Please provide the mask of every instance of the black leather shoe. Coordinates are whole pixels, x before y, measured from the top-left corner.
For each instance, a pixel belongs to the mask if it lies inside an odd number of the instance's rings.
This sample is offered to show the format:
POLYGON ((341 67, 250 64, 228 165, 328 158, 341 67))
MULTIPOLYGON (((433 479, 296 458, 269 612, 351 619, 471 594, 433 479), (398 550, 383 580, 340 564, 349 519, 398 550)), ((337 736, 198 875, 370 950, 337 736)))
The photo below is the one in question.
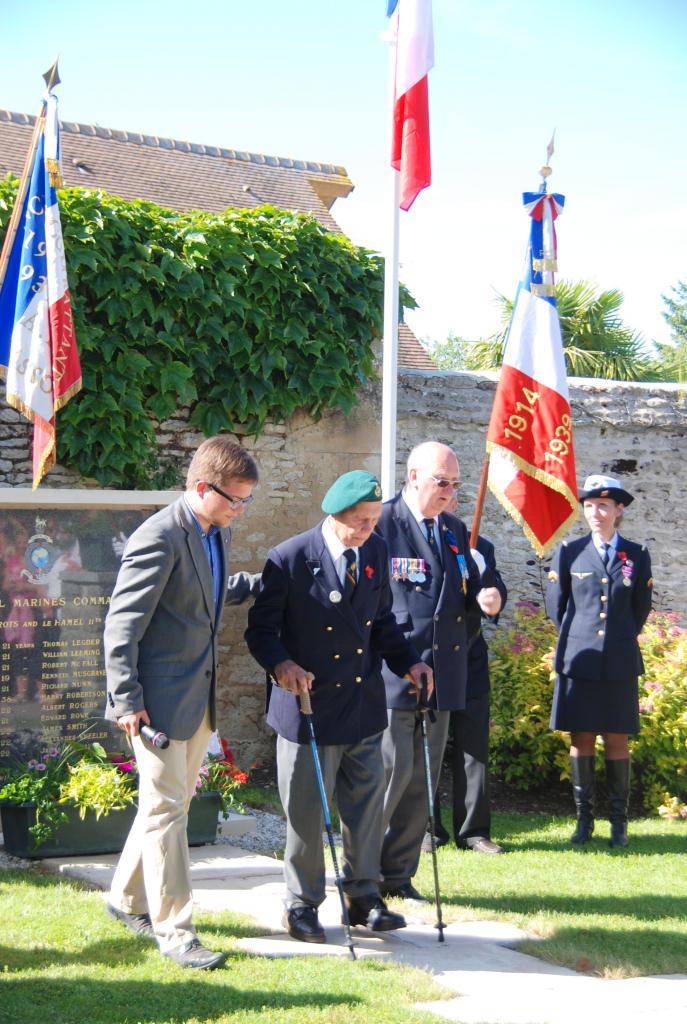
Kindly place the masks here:
POLYGON ((349 921, 352 926, 359 925, 366 927, 373 931, 382 932, 403 928, 407 925, 403 916, 388 910, 383 900, 378 896, 366 896, 362 897, 351 898, 347 901, 349 921))
POLYGON ((226 959, 226 953, 212 951, 203 946, 199 940, 196 938, 181 946, 163 954, 179 966, 199 970, 211 970, 220 966, 226 959))
POLYGON ((108 903, 106 909, 109 915, 121 923, 136 936, 154 940, 155 938, 151 920, 147 913, 141 914, 133 914, 122 911, 108 903))
POLYGON ((396 888, 382 888, 380 891, 383 898, 397 898, 419 902, 429 902, 420 892, 415 889, 411 882, 407 882, 396 888))
POLYGON ((503 848, 486 837, 479 837, 466 842, 465 848, 474 852, 493 855, 498 854, 504 854, 503 848))
POLYGON ((325 943, 326 939, 324 930, 319 922, 316 908, 309 906, 298 906, 287 909, 281 921, 291 937, 300 941, 315 943, 325 943))

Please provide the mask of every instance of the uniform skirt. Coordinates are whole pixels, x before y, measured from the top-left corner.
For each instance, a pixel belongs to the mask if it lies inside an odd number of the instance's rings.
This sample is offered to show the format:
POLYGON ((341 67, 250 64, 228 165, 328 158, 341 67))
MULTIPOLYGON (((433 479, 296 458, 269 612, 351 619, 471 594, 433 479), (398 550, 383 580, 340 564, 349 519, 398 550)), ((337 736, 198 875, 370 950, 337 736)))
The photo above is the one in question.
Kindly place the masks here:
POLYGON ((559 675, 555 686, 550 724, 550 728, 567 732, 618 733, 639 733, 638 677, 620 680, 593 680, 559 675))

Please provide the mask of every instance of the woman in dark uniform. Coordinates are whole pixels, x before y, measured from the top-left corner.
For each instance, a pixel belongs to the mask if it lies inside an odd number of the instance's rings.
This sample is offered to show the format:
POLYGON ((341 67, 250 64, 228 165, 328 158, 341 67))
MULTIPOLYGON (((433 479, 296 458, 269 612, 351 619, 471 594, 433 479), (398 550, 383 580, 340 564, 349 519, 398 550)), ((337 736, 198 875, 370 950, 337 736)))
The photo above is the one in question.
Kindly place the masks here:
POLYGON ((570 840, 577 845, 589 842, 594 828, 595 744, 597 734, 603 735, 610 814, 612 847, 627 847, 627 813, 630 785, 628 734, 639 732, 638 677, 645 670, 637 640, 650 611, 652 582, 649 550, 620 536, 616 529, 624 510, 634 499, 613 477, 596 474, 586 479, 580 498, 591 534, 562 544, 553 558, 546 598, 546 612, 560 630, 555 663, 557 674, 550 727, 571 733, 570 764, 578 827, 570 840))

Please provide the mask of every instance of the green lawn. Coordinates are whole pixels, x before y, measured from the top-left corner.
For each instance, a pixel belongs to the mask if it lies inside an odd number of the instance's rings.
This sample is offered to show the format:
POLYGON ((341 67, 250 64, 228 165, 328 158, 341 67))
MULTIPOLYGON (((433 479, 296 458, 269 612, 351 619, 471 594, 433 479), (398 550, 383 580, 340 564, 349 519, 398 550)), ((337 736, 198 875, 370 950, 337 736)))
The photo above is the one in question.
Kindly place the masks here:
MULTIPOLYGON (((574 826, 571 819, 511 813, 494 815, 493 836, 507 847, 507 855, 494 857, 456 850, 452 844, 437 851, 445 921, 497 919, 511 922, 537 938, 519 947, 522 951, 574 968, 610 977, 687 972, 687 821, 669 822, 654 818, 630 821, 630 847, 624 851, 608 849, 609 824, 598 822, 596 836, 590 848, 576 849, 567 842, 574 826)), ((433 897, 432 856, 423 854, 416 884, 425 895, 433 897)), ((431 908, 422 916, 434 921, 431 908)))
MULTIPOLYGON (((34 871, 0 871, 1 934, 0 939, 0 1023, 27 1024, 302 1024, 304 1018, 317 1024, 427 1024, 437 1018, 414 1010, 413 1004, 451 996, 421 972, 377 962, 321 958, 270 960, 250 956, 234 948, 235 938, 258 933, 246 919, 227 913, 197 915, 200 936, 212 947, 229 951, 227 968, 196 976, 161 959, 153 946, 131 937, 105 915, 101 896, 75 883, 34 871)), ((582 970, 610 977, 687 972, 687 823, 647 819, 630 822, 631 845, 627 851, 608 850, 608 824, 601 822, 592 849, 576 850, 569 845, 572 819, 520 814, 495 814, 493 834, 508 848, 506 856, 490 857, 443 847, 438 854, 445 920, 496 919, 512 922, 535 937, 520 947, 523 951, 582 970)), ((416 881, 419 890, 433 897, 432 856, 424 854, 416 881)), ((434 909, 411 910, 433 924, 434 909)))
POLYGON ((436 1016, 413 1010, 414 1002, 450 998, 450 993, 438 987, 425 972, 367 960, 355 962, 326 957, 269 960, 245 954, 234 947, 235 938, 256 933, 244 919, 228 913, 195 916, 200 935, 210 947, 229 951, 227 966, 214 972, 192 973, 162 959, 153 944, 131 936, 105 915, 102 897, 79 886, 38 872, 0 871, 0 904, 3 913, 0 940, 0 1021, 15 1024, 273 1024, 369 1024, 436 1024, 436 1016))

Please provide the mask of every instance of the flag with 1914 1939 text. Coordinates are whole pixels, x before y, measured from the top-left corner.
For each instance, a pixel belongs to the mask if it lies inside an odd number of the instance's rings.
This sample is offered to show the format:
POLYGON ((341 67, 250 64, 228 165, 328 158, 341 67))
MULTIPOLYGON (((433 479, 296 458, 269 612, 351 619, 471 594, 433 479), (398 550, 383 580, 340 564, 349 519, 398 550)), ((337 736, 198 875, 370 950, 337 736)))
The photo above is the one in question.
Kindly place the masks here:
POLYGON ((33 450, 33 489, 56 461, 56 436, 55 415, 81 387, 81 371, 75 336, 56 189, 59 167, 59 129, 55 96, 47 98, 34 157, 0 296, 0 365, 7 382, 6 401, 28 418, 34 425, 33 450))
POLYGON ((524 204, 532 220, 525 274, 518 289, 505 346, 502 367, 494 401, 487 439, 489 458, 489 488, 523 530, 538 555, 544 556, 570 529, 579 512, 573 444, 573 431, 562 338, 555 296, 554 277, 557 255, 555 221, 565 204, 562 194, 524 193, 524 204))

